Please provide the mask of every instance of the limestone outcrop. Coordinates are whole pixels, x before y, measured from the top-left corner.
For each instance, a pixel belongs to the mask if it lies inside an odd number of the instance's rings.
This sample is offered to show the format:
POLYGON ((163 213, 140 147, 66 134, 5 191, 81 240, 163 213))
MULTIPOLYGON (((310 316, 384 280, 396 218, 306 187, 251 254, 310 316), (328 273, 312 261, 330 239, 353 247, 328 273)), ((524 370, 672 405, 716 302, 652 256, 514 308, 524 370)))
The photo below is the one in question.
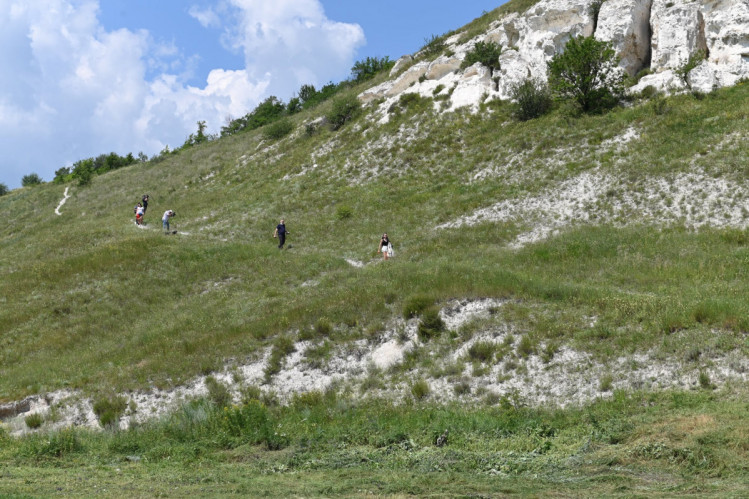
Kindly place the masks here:
POLYGON ((445 40, 446 54, 427 62, 418 54, 401 57, 391 72, 392 79, 359 95, 362 102, 383 101, 382 109, 387 109, 402 93, 413 92, 430 97, 443 88, 450 89, 447 103, 434 103, 445 109, 476 105, 490 98, 510 99, 513 87, 528 78, 546 79, 547 63, 556 54, 561 52, 570 37, 594 35, 597 39, 611 42, 620 58, 620 67, 631 76, 640 78, 630 91, 638 92, 648 86, 667 92, 681 91, 686 88, 703 91, 734 84, 743 78, 749 78, 749 0, 605 0, 601 3, 594 0, 542 0, 521 14, 512 13, 492 23, 487 31, 466 42, 459 32, 445 40), (503 47, 498 70, 491 74, 484 68, 472 67, 461 69, 461 62, 478 41, 493 41, 503 47), (691 61, 693 68, 683 79, 678 73, 691 61))

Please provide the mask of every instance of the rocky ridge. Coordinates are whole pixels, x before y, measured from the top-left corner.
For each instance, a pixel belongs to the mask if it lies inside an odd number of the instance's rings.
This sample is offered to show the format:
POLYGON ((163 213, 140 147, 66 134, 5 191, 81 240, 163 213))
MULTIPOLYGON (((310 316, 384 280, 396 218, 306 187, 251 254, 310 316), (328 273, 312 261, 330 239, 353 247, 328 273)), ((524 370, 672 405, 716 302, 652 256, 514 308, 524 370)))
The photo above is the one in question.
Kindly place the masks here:
POLYGON ((632 77, 645 73, 631 89, 634 94, 649 86, 661 91, 676 92, 691 89, 704 92, 731 85, 749 76, 749 2, 745 0, 604 0, 542 0, 522 14, 512 13, 494 22, 486 33, 461 43, 462 35, 458 33, 446 39, 446 53, 431 61, 418 60, 420 54, 402 56, 389 74, 392 79, 362 93, 359 97, 363 103, 379 102, 383 120, 387 121, 387 110, 403 93, 418 93, 426 97, 443 96, 447 103, 443 108, 450 110, 465 106, 475 106, 492 98, 509 99, 513 87, 529 77, 545 80, 547 63, 554 55, 561 52, 569 39, 578 36, 593 36, 597 39, 611 42, 620 58, 620 67, 632 77), (491 41, 501 45, 500 68, 492 73, 478 63, 464 70, 460 66, 467 53, 479 41, 491 41), (704 55, 682 80, 678 74, 691 59, 704 55))

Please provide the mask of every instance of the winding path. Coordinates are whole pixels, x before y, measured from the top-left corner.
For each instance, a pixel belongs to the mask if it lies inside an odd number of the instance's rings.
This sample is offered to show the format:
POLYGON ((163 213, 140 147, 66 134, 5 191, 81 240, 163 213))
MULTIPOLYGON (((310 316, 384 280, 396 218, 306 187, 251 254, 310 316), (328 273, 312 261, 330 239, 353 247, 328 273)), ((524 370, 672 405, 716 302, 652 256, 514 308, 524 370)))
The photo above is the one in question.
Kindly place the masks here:
POLYGON ((58 205, 55 210, 56 215, 61 215, 63 214, 59 211, 60 209, 70 197, 68 193, 69 187, 66 187, 64 193, 64 197, 63 197, 58 205))

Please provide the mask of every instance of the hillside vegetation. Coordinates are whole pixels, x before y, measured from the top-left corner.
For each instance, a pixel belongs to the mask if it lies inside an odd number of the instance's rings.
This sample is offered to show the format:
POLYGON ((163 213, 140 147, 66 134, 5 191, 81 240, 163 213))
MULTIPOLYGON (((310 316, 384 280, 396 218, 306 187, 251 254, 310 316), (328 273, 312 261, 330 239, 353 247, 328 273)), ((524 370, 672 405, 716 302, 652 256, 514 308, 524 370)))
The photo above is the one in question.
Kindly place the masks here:
MULTIPOLYGON (((301 495, 424 494, 438 486, 446 494, 497 493, 501 476, 505 493, 549 491, 577 495, 593 484, 602 495, 643 489, 663 493, 736 493, 747 478, 746 387, 749 321, 749 83, 703 95, 658 96, 600 115, 572 116, 561 108, 533 121, 515 122, 510 104, 494 101, 475 110, 439 113, 432 99, 408 95, 390 109, 387 124, 372 106, 336 131, 314 121, 336 105, 336 99, 289 117, 294 131, 276 140, 259 129, 182 149, 176 153, 92 178, 88 186, 45 184, 16 190, 0 198, 5 219, 0 236, 0 402, 61 390, 98 402, 99 421, 112 404, 108 423, 139 411, 127 393, 179 387, 200 376, 224 374, 236 382, 234 406, 222 383, 209 376, 208 397, 160 421, 102 435, 74 429, 13 442, 2 429, 0 460, 17 462, 7 480, 9 493, 55 493, 27 485, 26 478, 44 473, 47 485, 76 491, 74 465, 91 467, 91 481, 77 490, 93 494, 93 483, 151 496, 153 483, 176 487, 174 495, 289 491, 301 495), (306 395, 283 389, 290 356, 307 369, 335 371, 338 361, 363 357, 390 341, 403 347, 399 360, 381 369, 372 363, 306 395), (552 365, 594 387, 562 411, 566 394, 525 396, 522 387, 552 365), (483 315, 451 326, 448 309, 454 304, 489 303, 483 315), (144 229, 133 225, 132 208, 145 192, 151 195, 144 229), (374 253, 383 231, 393 239, 397 255, 385 263, 374 253), (281 252, 271 235, 281 217, 291 232, 281 252), (161 232, 161 213, 175 209, 174 236, 161 232), (629 380, 626 372, 658 364, 646 382, 629 380), (435 447, 437 437, 449 428, 451 446, 435 447), (669 365, 681 373, 658 390, 669 365), (123 467, 127 476, 113 480, 106 470, 123 467), (208 481, 182 467, 198 463, 208 481), (254 376, 243 378, 247 364, 257 366, 254 376), (55 212, 67 188, 70 198, 55 212)), ((348 89, 338 98, 353 97, 371 82, 348 89)))

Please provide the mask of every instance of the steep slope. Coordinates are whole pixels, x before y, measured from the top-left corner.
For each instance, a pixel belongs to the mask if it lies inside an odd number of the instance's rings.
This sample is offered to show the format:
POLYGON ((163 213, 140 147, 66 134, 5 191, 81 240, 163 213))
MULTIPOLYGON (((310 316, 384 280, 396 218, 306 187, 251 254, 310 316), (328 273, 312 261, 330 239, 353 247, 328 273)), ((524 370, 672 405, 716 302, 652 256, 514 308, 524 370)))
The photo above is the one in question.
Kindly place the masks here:
MULTIPOLYGON (((150 417, 154 394, 164 401, 206 390, 203 375, 212 373, 236 387, 254 385, 283 394, 335 386, 358 393, 411 398, 414 384, 425 380, 435 400, 519 397, 532 404, 583 402, 618 389, 746 382, 749 305, 747 180, 749 85, 741 83, 703 97, 684 95, 638 103, 602 116, 570 117, 559 111, 532 122, 515 123, 506 102, 495 100, 476 107, 455 107, 457 90, 447 113, 433 96, 393 97, 389 104, 368 106, 363 116, 338 131, 306 126, 327 112, 329 105, 295 116, 295 132, 280 141, 270 141, 257 130, 182 150, 162 161, 138 165, 96 177, 88 187, 49 185, 19 190, 0 198, 0 208, 11 216, 0 230, 0 399, 6 401, 62 390, 47 399, 55 405, 60 398, 125 393, 136 403, 132 417, 150 417), (144 229, 131 223, 132 207, 144 192, 152 195, 144 229), (384 263, 374 253, 381 233, 388 232, 396 244, 396 258, 384 263), (287 250, 278 251, 270 233, 283 216, 290 231, 287 250), (162 235, 159 218, 167 208, 177 211, 175 236, 162 235), (440 308, 445 330, 427 320, 431 307, 440 308)), ((95 425, 89 400, 77 414, 95 425)), ((367 93, 363 86, 350 90, 354 96, 367 93)))

